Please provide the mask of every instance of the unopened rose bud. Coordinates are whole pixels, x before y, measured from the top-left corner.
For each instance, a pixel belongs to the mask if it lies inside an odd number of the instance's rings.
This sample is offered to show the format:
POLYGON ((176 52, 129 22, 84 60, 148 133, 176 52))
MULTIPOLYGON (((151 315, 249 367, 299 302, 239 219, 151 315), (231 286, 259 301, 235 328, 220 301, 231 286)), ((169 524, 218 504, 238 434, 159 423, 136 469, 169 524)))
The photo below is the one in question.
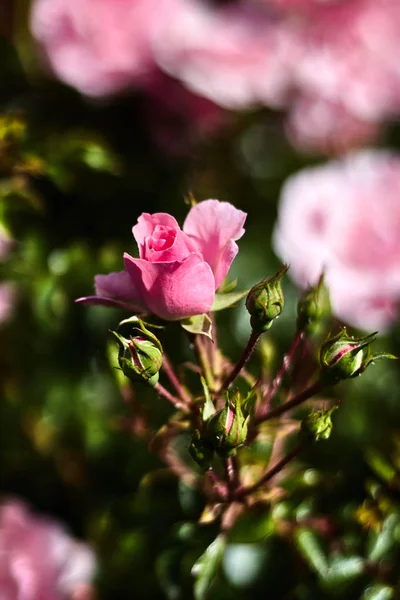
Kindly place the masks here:
POLYGON ((136 331, 141 334, 127 339, 115 332, 113 332, 119 343, 119 348, 118 361, 122 370, 127 377, 134 381, 141 381, 153 386, 157 384, 159 377, 159 371, 162 365, 162 347, 157 337, 145 327, 143 323, 139 320, 139 326, 136 331))
POLYGON ((332 414, 337 408, 336 406, 327 410, 314 410, 302 421, 300 434, 303 441, 307 443, 323 440, 327 440, 330 436, 333 426, 331 418, 332 414))
POLYGON ((273 320, 281 315, 284 305, 284 299, 281 287, 281 279, 288 269, 288 266, 283 265, 275 276, 270 279, 264 279, 250 290, 246 300, 246 307, 251 316, 250 324, 254 332, 261 334, 266 331, 271 327, 273 320))
POLYGON ((317 284, 307 289, 299 300, 297 307, 297 312, 298 316, 297 321, 297 330, 311 334, 316 333, 322 320, 330 313, 330 307, 329 294, 323 280, 323 276, 321 276, 317 284))
POLYGON ((344 328, 335 336, 325 341, 320 350, 321 380, 327 385, 335 384, 341 380, 355 377, 359 375, 373 362, 381 358, 395 359, 396 357, 387 353, 381 353, 371 354, 369 346, 376 338, 376 332, 363 337, 357 338, 348 336, 346 329, 344 328))
POLYGON ((208 438, 215 451, 222 456, 228 456, 234 452, 236 448, 245 442, 248 433, 247 420, 243 414, 241 404, 242 400, 238 391, 235 391, 230 398, 227 394, 227 399, 225 407, 217 412, 208 420, 206 428, 208 438))

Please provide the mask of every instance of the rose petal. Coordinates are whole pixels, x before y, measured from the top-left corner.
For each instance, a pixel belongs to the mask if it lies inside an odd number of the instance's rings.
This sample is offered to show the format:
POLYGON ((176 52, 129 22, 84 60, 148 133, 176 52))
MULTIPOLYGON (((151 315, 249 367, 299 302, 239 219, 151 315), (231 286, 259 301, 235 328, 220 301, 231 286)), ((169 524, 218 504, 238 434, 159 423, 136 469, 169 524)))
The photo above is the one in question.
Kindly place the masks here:
POLYGON ((241 238, 245 231, 243 227, 247 214, 227 202, 221 202, 211 199, 202 202, 194 206, 190 211, 184 223, 183 230, 192 240, 198 250, 214 272, 216 289, 218 287, 228 272, 232 262, 238 251, 238 247, 234 240, 241 238))
POLYGON ((173 229, 179 232, 180 228, 175 218, 166 213, 154 213, 156 214, 143 213, 138 219, 137 224, 132 229, 133 235, 138 245, 140 258, 144 258, 146 246, 145 244, 145 240, 152 235, 156 225, 162 225, 173 229))
POLYGON ((209 311, 214 301, 215 289, 214 277, 208 264, 202 260, 201 256, 197 254, 191 254, 184 262, 162 263, 151 263, 141 259, 135 259, 125 253, 124 258, 125 267, 139 289, 148 309, 154 314, 166 320, 178 320, 209 311))
POLYGON ((126 271, 122 271, 118 272, 114 272, 106 275, 95 275, 95 284, 96 294, 99 296, 103 296, 115 298, 132 300, 143 306, 141 300, 140 293, 129 275, 126 271))
POLYGON ((95 284, 96 296, 83 297, 76 300, 76 302, 83 303, 90 305, 99 305, 125 308, 134 312, 144 312, 145 308, 139 292, 137 288, 129 275, 125 270, 120 272, 114 272, 107 275, 95 275, 95 284))

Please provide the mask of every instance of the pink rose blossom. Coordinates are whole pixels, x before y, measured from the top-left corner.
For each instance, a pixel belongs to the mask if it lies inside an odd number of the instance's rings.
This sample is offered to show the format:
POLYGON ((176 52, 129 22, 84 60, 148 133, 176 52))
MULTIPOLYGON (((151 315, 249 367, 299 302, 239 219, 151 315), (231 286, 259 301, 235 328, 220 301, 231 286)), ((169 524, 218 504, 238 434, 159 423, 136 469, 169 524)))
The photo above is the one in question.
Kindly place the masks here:
POLYGON ((149 312, 167 320, 177 320, 208 312, 212 306, 216 290, 229 271, 230 266, 238 251, 238 247, 235 241, 243 235, 246 214, 228 203, 215 200, 208 200, 198 204, 191 209, 181 230, 175 218, 165 213, 142 213, 132 231, 139 248, 139 258, 134 258, 125 252, 124 257, 125 271, 103 275, 97 275, 95 279, 96 295, 77 300, 90 304, 101 304, 111 306, 122 306, 134 312, 149 312))
POLYGON ((359 119, 353 116, 341 106, 328 101, 320 97, 312 98, 301 96, 295 103, 288 115, 286 122, 286 132, 293 145, 303 151, 312 153, 317 152, 329 155, 336 155, 355 148, 363 146, 377 137, 379 129, 378 123, 359 119))
POLYGON ((156 68, 151 48, 155 28, 160 20, 164 22, 170 15, 176 0, 34 0, 31 18, 32 33, 41 46, 52 68, 59 78, 88 96, 102 96, 146 82, 156 68))
POLYGON ((34 515, 22 501, 11 499, 0 504, 0 597, 5 600, 65 600, 70 599, 89 600, 93 599, 93 590, 89 583, 95 573, 95 556, 87 545, 73 540, 60 525, 52 520, 34 515))
POLYGON ((369 150, 357 153, 319 167, 306 169, 290 178, 283 188, 279 209, 279 216, 274 235, 275 250, 282 259, 290 264, 290 272, 295 281, 302 286, 315 282, 323 270, 330 290, 333 310, 339 318, 361 328, 385 330, 395 321, 400 300, 400 157, 389 152, 369 150))
POLYGON ((290 82, 290 69, 293 64, 293 56, 296 52, 296 29, 287 30, 286 23, 272 17, 266 12, 250 6, 238 5, 215 7, 208 3, 197 0, 186 0, 162 28, 154 43, 155 56, 160 68, 183 81, 189 89, 209 99, 223 107, 236 110, 262 104, 274 106, 282 106, 286 99, 290 82))
POLYGON ((400 70, 397 58, 400 50, 400 3, 396 0, 353 0, 321 4, 310 11, 303 19, 298 20, 298 34, 302 37, 301 48, 296 59, 297 64, 294 73, 294 82, 300 91, 308 96, 318 96, 327 101, 340 105, 354 117, 364 120, 379 121, 398 111, 400 107, 400 70))

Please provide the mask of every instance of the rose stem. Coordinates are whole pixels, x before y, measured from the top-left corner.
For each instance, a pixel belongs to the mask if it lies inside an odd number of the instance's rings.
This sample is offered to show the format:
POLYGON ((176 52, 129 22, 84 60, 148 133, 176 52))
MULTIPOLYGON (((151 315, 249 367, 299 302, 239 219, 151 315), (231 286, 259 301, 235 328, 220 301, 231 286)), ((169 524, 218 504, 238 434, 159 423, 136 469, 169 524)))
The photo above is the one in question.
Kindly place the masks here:
POLYGON ((192 401, 190 396, 183 386, 179 380, 169 359, 165 352, 163 354, 163 362, 162 366, 171 383, 174 387, 178 395, 183 402, 189 406, 190 406, 192 401))
POLYGON ((284 377, 291 367, 294 356, 300 344, 305 339, 305 333, 302 331, 298 331, 292 341, 290 348, 283 358, 281 366, 277 374, 267 389, 267 392, 264 398, 264 406, 262 411, 260 411, 260 417, 262 417, 267 411, 271 401, 280 387, 284 377))
POLYGON ((157 383, 154 387, 155 391, 161 396, 168 400, 177 410, 181 409, 185 407, 181 402, 181 401, 174 396, 163 386, 159 383, 157 383))
POLYGON ((256 418, 254 422, 256 425, 271 419, 279 416, 285 412, 299 405, 320 391, 322 387, 320 381, 316 381, 316 382, 302 392, 297 395, 290 400, 281 405, 274 408, 270 410, 265 414, 256 418))
POLYGON ((220 499, 224 501, 227 499, 227 491, 226 487, 223 482, 220 481, 211 466, 207 471, 207 473, 220 499))
POLYGON ((220 393, 224 392, 236 378, 239 374, 244 366, 245 366, 252 355, 260 338, 260 334, 253 331, 252 332, 246 347, 240 359, 231 372, 225 381, 219 392, 220 393))
POLYGON ((297 447, 284 457, 270 469, 265 472, 257 482, 250 486, 242 486, 236 490, 236 499, 241 500, 255 491, 268 481, 279 472, 292 460, 299 454, 302 449, 302 445, 300 443, 297 447))
POLYGON ((197 359, 200 365, 205 379, 208 386, 210 390, 214 390, 215 386, 215 382, 212 370, 209 361, 206 350, 203 343, 202 336, 200 335, 194 335, 194 348, 197 359))
POLYGON ((230 497, 234 495, 235 491, 239 486, 239 469, 238 460, 236 455, 225 458, 223 461, 225 470, 227 477, 228 486, 230 497))

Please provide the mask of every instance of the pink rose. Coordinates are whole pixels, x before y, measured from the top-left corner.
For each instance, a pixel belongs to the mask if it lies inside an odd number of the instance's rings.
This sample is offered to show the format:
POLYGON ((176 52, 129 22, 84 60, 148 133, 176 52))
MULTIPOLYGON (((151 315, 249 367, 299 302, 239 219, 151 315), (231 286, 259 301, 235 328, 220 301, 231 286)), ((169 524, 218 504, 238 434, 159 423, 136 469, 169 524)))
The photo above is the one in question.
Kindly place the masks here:
POLYGON ((0 594, 2 598, 10 600, 63 600, 75 598, 81 600, 92 600, 93 590, 89 583, 95 573, 95 558, 91 549, 85 544, 73 540, 59 524, 49 519, 37 516, 31 513, 26 505, 20 501, 12 499, 0 504, 0 594))
POLYGON ((113 93, 129 87, 146 83, 156 69, 152 51, 152 40, 159 21, 163 22, 171 16, 176 0, 34 0, 32 6, 31 25, 32 33, 42 48, 52 69, 60 79, 88 96, 101 96, 113 93))
POLYGON ((280 200, 278 221, 274 234, 274 245, 279 256, 290 265, 290 273, 297 283, 303 286, 315 282, 323 270, 330 290, 333 309, 337 316, 353 325, 370 330, 384 330, 392 324, 396 317, 400 299, 400 157, 389 152, 370 150, 353 154, 325 165, 306 169, 290 178, 284 186, 280 200))
POLYGON ((196 205, 190 211, 181 230, 176 220, 166 213, 142 214, 132 231, 138 245, 140 258, 134 258, 125 252, 124 257, 125 271, 95 277, 96 296, 82 298, 77 300, 89 304, 101 304, 111 306, 122 306, 134 312, 149 312, 167 320, 178 320, 207 312, 212 308, 216 290, 229 271, 230 266, 238 251, 238 247, 235 241, 243 235, 246 214, 228 203, 215 200, 207 200, 196 205))
POLYGON ((361 147, 378 136, 379 128, 379 123, 359 119, 348 112, 344 107, 328 101, 320 97, 312 98, 301 96, 289 112, 286 122, 286 131, 290 140, 295 147, 303 151, 312 153, 317 152, 329 155, 339 154, 354 148, 361 147))
POLYGON ((167 23, 161 25, 159 35, 155 37, 153 47, 156 60, 160 68, 181 80, 190 90, 211 100, 222 107, 237 110, 263 104, 280 107, 285 102, 290 82, 290 70, 293 64, 293 55, 296 51, 296 28, 287 29, 285 22, 271 17, 267 11, 241 4, 218 7, 200 0, 186 0, 180 9, 175 11, 167 23))

